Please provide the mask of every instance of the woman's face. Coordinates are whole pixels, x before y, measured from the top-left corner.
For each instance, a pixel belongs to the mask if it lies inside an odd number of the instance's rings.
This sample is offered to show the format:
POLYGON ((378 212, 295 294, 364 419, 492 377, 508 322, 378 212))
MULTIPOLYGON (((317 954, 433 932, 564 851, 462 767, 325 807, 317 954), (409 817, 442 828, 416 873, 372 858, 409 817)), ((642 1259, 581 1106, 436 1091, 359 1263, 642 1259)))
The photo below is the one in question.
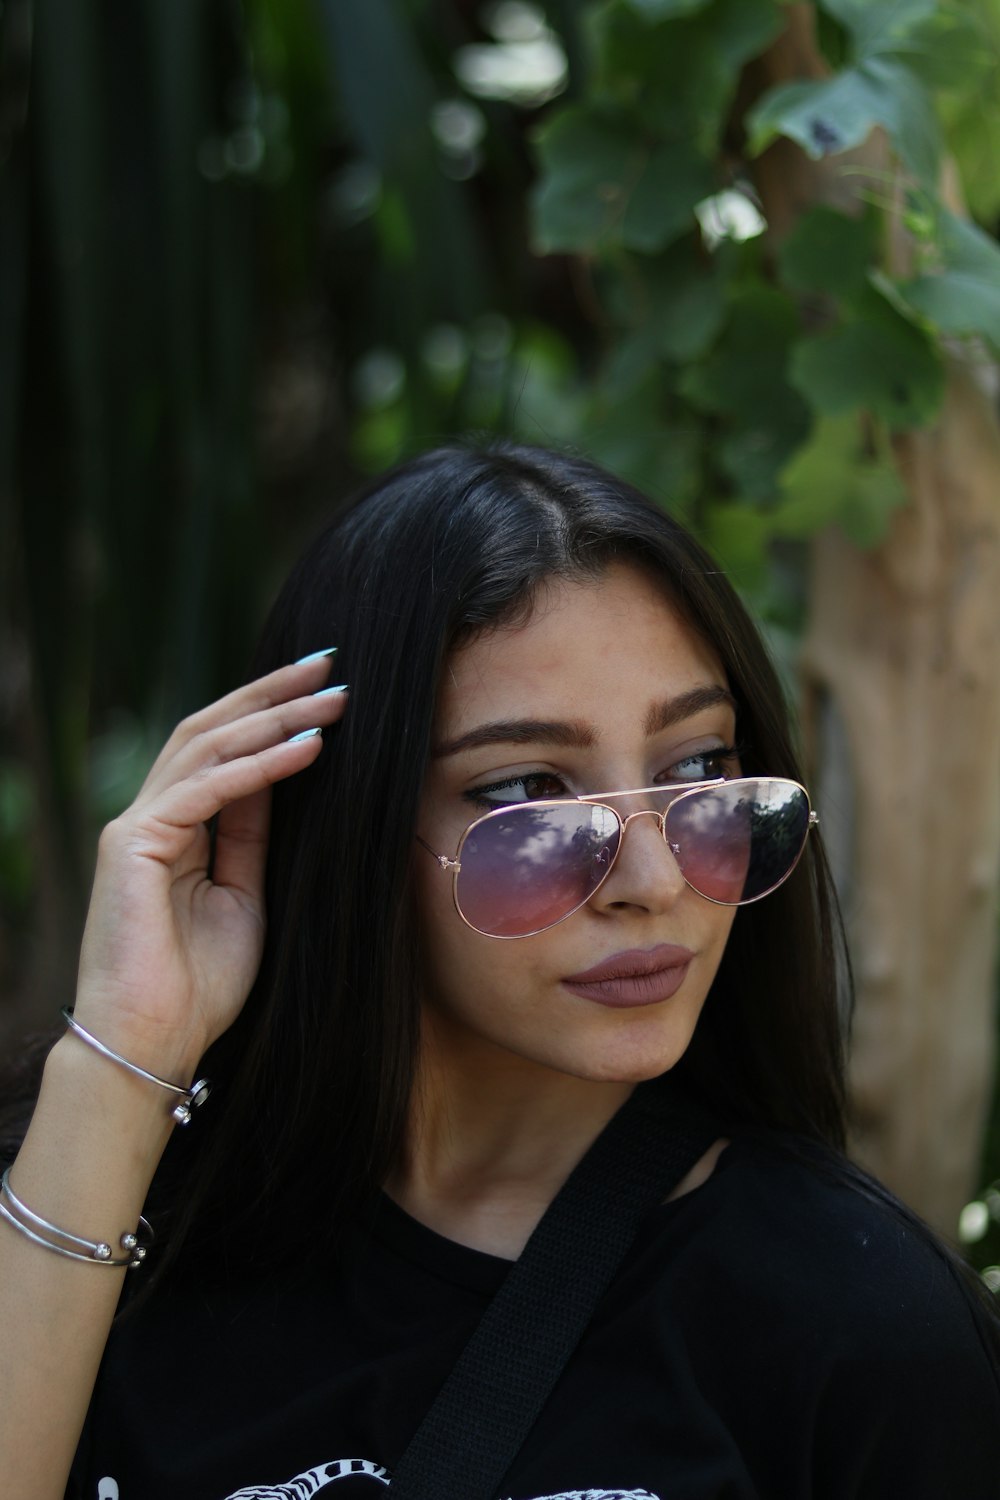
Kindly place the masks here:
MULTIPOLYGON (((688 627, 643 572, 618 563, 593 582, 554 580, 540 593, 528 623, 482 634, 454 654, 443 676, 432 754, 417 827, 433 851, 453 857, 465 827, 493 807, 537 799, 710 779, 739 772, 734 748, 735 716, 724 673, 712 649, 688 627)), ((470 930, 454 909, 451 875, 417 844, 413 858, 415 893, 425 955, 424 1003, 431 1034, 452 1053, 524 1063, 595 1081, 636 1082, 670 1069, 687 1048, 731 929, 733 908, 714 905, 687 887, 654 818, 642 816, 629 824, 616 863, 604 883, 574 915, 536 935, 506 941, 470 930), (590 977, 589 971, 610 961, 611 976, 590 977), (634 977, 652 964, 653 975, 634 977)), ((614 804, 623 815, 642 806, 622 798, 614 804)))

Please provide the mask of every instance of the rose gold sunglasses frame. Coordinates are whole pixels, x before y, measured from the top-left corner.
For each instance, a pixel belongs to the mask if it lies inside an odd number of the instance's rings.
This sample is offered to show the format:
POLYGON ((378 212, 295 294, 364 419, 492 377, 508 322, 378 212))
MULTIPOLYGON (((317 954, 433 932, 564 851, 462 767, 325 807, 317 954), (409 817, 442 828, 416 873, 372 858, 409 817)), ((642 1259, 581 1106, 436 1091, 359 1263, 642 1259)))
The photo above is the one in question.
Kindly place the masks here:
POLYGON ((761 776, 757 777, 719 778, 694 784, 680 783, 663 813, 651 808, 639 810, 623 817, 606 799, 639 796, 674 791, 673 787, 667 784, 631 790, 603 792, 556 799, 542 799, 496 807, 471 822, 461 835, 454 858, 438 853, 419 835, 415 835, 417 841, 432 857, 444 872, 452 874, 452 895, 456 912, 465 925, 480 935, 503 940, 515 940, 536 935, 558 925, 581 909, 604 884, 614 868, 623 846, 626 828, 636 817, 651 816, 657 820, 664 842, 676 859, 680 849, 667 838, 665 819, 677 803, 708 790, 752 782, 756 785, 778 784, 796 788, 805 797, 808 814, 805 837, 795 859, 780 880, 757 895, 740 902, 721 902, 697 890, 680 870, 686 885, 712 904, 726 906, 746 906, 763 899, 781 886, 793 873, 805 849, 809 832, 819 824, 819 816, 812 808, 808 790, 793 778, 761 776), (520 807, 543 808, 555 806, 563 807, 571 803, 603 806, 617 818, 620 828, 617 848, 601 879, 585 899, 554 921, 527 933, 499 934, 484 932, 469 921, 462 910, 458 898, 457 883, 461 868, 461 854, 467 839, 480 825, 502 813, 508 813, 520 807))

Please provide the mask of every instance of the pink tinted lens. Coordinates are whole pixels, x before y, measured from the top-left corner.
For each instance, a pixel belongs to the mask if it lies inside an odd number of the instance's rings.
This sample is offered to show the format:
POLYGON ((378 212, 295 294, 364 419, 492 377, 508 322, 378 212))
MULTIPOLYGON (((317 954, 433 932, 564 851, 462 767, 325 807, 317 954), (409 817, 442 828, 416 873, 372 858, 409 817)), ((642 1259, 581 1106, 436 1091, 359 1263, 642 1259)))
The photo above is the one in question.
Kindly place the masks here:
POLYGON ((667 809, 665 833, 686 881, 699 893, 721 904, 739 904, 755 900, 779 886, 793 869, 803 849, 809 826, 809 802, 803 790, 794 783, 780 780, 744 779, 679 798, 667 809))
POLYGON ((555 924, 584 904, 605 876, 620 842, 620 823, 609 808, 578 803, 525 804, 491 813, 470 831, 462 845, 456 891, 459 909, 470 925, 486 935, 505 937, 527 936, 555 924))

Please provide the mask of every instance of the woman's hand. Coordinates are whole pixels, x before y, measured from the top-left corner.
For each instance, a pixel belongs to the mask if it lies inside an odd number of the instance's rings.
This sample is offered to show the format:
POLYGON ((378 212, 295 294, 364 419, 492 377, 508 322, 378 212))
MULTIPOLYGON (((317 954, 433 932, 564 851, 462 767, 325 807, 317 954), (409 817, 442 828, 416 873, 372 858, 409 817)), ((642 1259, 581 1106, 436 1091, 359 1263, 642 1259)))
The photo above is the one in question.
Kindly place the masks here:
MULTIPOLYGON (((76 1011, 81 1023, 128 1060, 177 1083, 188 1084, 203 1050, 236 1018, 257 973, 264 937, 263 885, 271 785, 313 763, 322 748, 320 735, 289 744, 295 734, 334 723, 344 713, 346 694, 322 694, 329 657, 286 667, 226 697, 178 726, 156 762, 135 802, 103 832, 82 951, 76 1011), (211 874, 208 821, 217 817, 211 874)), ((0 1464, 6 1492, 52 1500, 62 1495, 121 1288, 121 1272, 86 1270, 40 1248, 0 1221, 0 1314, 5 1358, 0 1363, 0 1464)), ((67 1035, 49 1053, 35 1114, 12 1169, 16 1191, 36 1214, 90 1240, 115 1243, 123 1227, 135 1225, 174 1121, 160 1092, 67 1035)))
POLYGON ((265 927, 263 891, 271 785, 311 764, 321 751, 321 734, 293 743, 294 735, 337 722, 345 709, 347 693, 324 691, 331 659, 322 657, 281 669, 230 694, 179 724, 154 764, 134 804, 104 829, 82 948, 76 1014, 103 1042, 150 1070, 186 1083, 203 1051, 233 1022, 249 993, 261 959, 265 927), (217 816, 211 874, 208 821, 217 816))

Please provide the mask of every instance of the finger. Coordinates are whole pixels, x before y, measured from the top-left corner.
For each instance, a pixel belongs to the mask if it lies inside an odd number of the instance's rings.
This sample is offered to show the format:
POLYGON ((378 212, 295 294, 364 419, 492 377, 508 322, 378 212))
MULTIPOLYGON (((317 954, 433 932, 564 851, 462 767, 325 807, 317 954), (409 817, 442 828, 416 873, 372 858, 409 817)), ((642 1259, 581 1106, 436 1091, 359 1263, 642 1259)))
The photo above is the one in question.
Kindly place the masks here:
POLYGON ((321 734, 296 742, 286 742, 246 757, 226 762, 169 785, 158 796, 130 809, 104 832, 110 837, 124 839, 131 852, 157 861, 173 869, 184 854, 199 829, 228 806, 259 793, 314 762, 323 746, 321 734))
POLYGON ((284 667, 242 686, 186 718, 177 725, 151 768, 150 777, 160 774, 164 766, 193 738, 253 713, 266 710, 295 698, 315 692, 320 685, 329 679, 333 654, 317 654, 284 667))
POLYGON ((177 749, 171 759, 151 772, 136 800, 136 805, 141 806, 174 783, 225 762, 242 758, 291 740, 294 735, 310 728, 324 728, 336 722, 344 713, 347 700, 346 685, 337 685, 337 689, 328 689, 289 701, 205 731, 177 749))
POLYGON ((221 808, 217 821, 212 876, 215 884, 239 893, 258 908, 262 904, 272 791, 268 788, 221 808))

